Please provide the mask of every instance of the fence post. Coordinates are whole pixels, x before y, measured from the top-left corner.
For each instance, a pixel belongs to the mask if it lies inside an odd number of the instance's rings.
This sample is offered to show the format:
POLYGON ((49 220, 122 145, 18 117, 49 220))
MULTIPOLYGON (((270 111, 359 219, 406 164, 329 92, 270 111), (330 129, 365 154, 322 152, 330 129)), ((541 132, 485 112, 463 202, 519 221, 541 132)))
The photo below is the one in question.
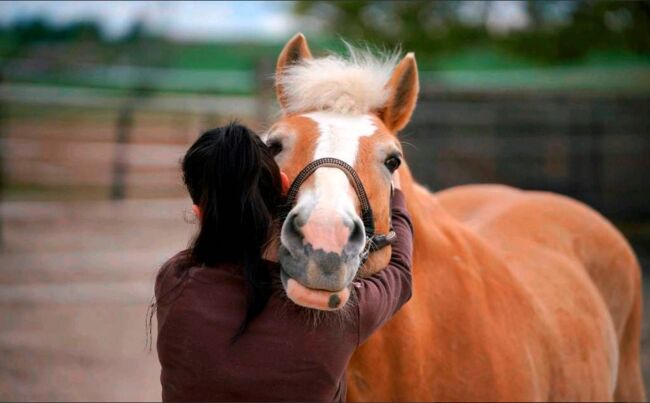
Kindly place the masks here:
POLYGON ((128 158, 128 151, 127 147, 130 141, 131 134, 133 123, 133 108, 130 102, 126 102, 128 103, 121 109, 117 118, 116 127, 116 134, 113 161, 113 175, 111 191, 111 200, 118 200, 124 199, 126 195, 126 181, 128 158))
POLYGON ((116 200, 120 200, 126 198, 126 181, 128 170, 128 146, 131 140, 134 120, 134 113, 136 104, 141 105, 145 104, 152 94, 152 90, 146 80, 146 77, 140 77, 137 85, 133 87, 128 96, 129 96, 119 113, 116 123, 116 141, 113 159, 113 176, 111 192, 111 199, 116 200))
POLYGON ((272 77, 273 71, 273 64, 271 59, 267 56, 262 56, 258 61, 256 68, 257 109, 256 114, 257 128, 260 132, 267 126, 270 113, 270 107, 273 85, 272 77))
POLYGON ((588 161, 592 179, 591 183, 592 201, 594 205, 599 211, 604 212, 609 211, 609 206, 605 205, 606 196, 603 194, 604 170, 604 151, 603 147, 604 139, 603 115, 604 111, 602 111, 597 100, 592 100, 590 107, 589 140, 588 161))
POLYGON ((526 187, 521 182, 521 175, 514 176, 510 174, 512 171, 512 143, 511 130, 512 123, 510 111, 511 102, 509 97, 501 96, 495 103, 495 118, 492 128, 492 132, 495 137, 496 144, 494 152, 494 156, 495 172, 499 182, 506 182, 507 185, 526 187))
MULTIPOLYGON (((4 236, 4 202, 5 194, 4 196, 6 181, 5 156, 6 149, 4 128, 5 130, 5 119, 6 119, 3 99, 0 97, 0 250, 4 249, 5 245, 4 236)), ((4 82, 4 75, 2 65, 0 65, 0 89, 2 89, 4 82)))

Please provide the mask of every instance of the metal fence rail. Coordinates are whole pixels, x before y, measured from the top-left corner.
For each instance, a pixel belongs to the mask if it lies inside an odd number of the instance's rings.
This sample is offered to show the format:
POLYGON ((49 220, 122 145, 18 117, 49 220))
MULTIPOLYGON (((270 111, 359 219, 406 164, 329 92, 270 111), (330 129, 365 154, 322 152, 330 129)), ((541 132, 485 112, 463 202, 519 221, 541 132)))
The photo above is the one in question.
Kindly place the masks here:
POLYGON ((555 191, 580 199, 612 217, 650 217, 650 179, 650 96, 629 94, 501 92, 463 92, 423 91, 412 121, 403 134, 403 140, 414 145, 405 149, 416 176, 434 190, 460 184, 483 182, 504 183, 523 188, 555 191))
MULTIPOLYGON (((425 89, 411 123, 401 135, 410 163, 417 178, 434 190, 460 184, 482 182, 504 183, 528 189, 551 190, 575 197, 586 202, 612 217, 649 217, 650 213, 648 173, 650 169, 650 95, 622 94, 513 91, 454 91, 425 89)), ((122 93, 106 90, 14 84, 0 85, 0 100, 6 109, 21 105, 49 113, 37 127, 16 123, 6 112, 3 154, 6 160, 8 179, 40 180, 49 185, 70 183, 110 185, 114 197, 119 198, 127 194, 124 187, 163 183, 165 177, 174 182, 177 157, 202 128, 220 119, 239 118, 260 128, 261 119, 274 111, 269 102, 274 94, 266 89, 261 96, 223 96, 122 93), (57 111, 78 107, 80 111, 101 110, 108 118, 103 122, 89 120, 79 124, 56 120, 57 111), (186 122, 174 129, 175 122, 156 121, 156 117, 174 116, 186 122), (91 138, 86 132, 105 133, 91 138), (63 155, 58 161, 52 154, 63 155), (103 155, 94 159, 87 155, 103 155)))

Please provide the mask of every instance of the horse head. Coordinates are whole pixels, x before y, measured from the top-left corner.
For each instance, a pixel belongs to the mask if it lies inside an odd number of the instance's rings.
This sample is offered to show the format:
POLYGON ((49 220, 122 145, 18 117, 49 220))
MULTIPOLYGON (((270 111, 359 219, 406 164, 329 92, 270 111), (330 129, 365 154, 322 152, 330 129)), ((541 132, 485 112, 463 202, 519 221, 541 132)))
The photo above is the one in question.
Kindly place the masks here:
POLYGON ((373 227, 374 234, 387 234, 390 230, 390 199, 392 174, 402 161, 402 149, 396 135, 408 122, 414 109, 419 88, 417 68, 414 55, 410 53, 399 61, 395 54, 378 56, 351 48, 349 58, 331 55, 323 58, 313 58, 304 35, 298 33, 285 46, 278 59, 276 71, 276 96, 284 114, 262 137, 274 154, 279 165, 293 182, 300 174, 300 183, 294 182, 295 199, 287 209, 281 230, 279 256, 282 267, 282 281, 288 296, 298 304, 318 309, 338 309, 344 306, 350 294, 349 288, 356 275, 367 276, 380 270, 388 264, 391 251, 389 247, 367 251, 369 227, 373 227), (303 170, 313 161, 333 161, 335 164, 321 164, 305 174, 303 170), (371 219, 365 212, 361 193, 367 196, 371 219))

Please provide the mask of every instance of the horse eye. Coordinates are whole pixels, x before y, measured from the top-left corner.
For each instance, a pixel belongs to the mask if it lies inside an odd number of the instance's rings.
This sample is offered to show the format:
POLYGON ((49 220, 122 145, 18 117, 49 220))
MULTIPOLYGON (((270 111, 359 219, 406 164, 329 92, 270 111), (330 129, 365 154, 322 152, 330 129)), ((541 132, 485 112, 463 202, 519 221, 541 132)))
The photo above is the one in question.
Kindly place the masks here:
POLYGON ((283 148, 282 143, 278 140, 272 140, 268 145, 268 147, 271 153, 274 157, 281 153, 283 148))
POLYGON ((392 156, 390 157, 389 157, 385 160, 384 164, 386 167, 391 173, 398 169, 401 163, 400 157, 392 156))

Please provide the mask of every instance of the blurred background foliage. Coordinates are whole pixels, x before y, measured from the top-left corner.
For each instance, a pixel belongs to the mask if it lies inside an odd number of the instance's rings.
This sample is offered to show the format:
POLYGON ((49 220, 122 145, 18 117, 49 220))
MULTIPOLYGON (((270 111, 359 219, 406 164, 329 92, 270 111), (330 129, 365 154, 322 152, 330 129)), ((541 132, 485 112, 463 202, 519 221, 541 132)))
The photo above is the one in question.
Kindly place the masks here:
MULTIPOLYGON (((382 48, 400 47, 406 51, 415 51, 422 71, 472 71, 544 68, 562 66, 608 67, 633 66, 650 66, 650 1, 554 1, 527 1, 512 25, 501 26, 503 4, 499 2, 459 1, 295 1, 291 7, 297 18, 303 20, 302 29, 308 31, 311 47, 318 52, 327 49, 339 51, 343 48, 340 37, 357 44, 366 43, 382 48)), ((26 18, 0 27, 0 60, 6 62, 11 59, 38 60, 38 65, 31 64, 28 69, 18 66, 12 79, 61 84, 79 84, 103 87, 120 87, 112 80, 89 79, 87 71, 76 74, 59 70, 79 64, 152 66, 180 69, 254 71, 261 58, 274 59, 284 42, 244 40, 226 41, 179 41, 149 32, 143 22, 136 22, 122 37, 105 36, 95 21, 80 21, 61 26, 40 18, 26 18)), ((243 78, 239 86, 192 87, 192 91, 242 93, 251 93, 256 89, 251 78, 243 78)), ((449 81, 481 82, 482 77, 449 77, 449 81)), ((602 76, 594 77, 595 85, 602 85, 602 76)), ((609 80, 615 83, 618 77, 615 71, 609 80)))
POLYGON ((524 15, 520 17, 521 26, 504 29, 494 23, 499 2, 415 1, 385 2, 381 1, 300 1, 295 4, 296 13, 317 16, 324 19, 328 31, 337 32, 345 38, 357 38, 390 46, 402 45, 404 49, 416 51, 420 60, 426 60, 426 66, 435 66, 438 59, 472 49, 482 48, 533 63, 549 64, 575 62, 600 52, 613 52, 620 56, 626 54, 632 57, 650 54, 650 2, 581 1, 577 0, 539 1, 527 0, 524 15))

